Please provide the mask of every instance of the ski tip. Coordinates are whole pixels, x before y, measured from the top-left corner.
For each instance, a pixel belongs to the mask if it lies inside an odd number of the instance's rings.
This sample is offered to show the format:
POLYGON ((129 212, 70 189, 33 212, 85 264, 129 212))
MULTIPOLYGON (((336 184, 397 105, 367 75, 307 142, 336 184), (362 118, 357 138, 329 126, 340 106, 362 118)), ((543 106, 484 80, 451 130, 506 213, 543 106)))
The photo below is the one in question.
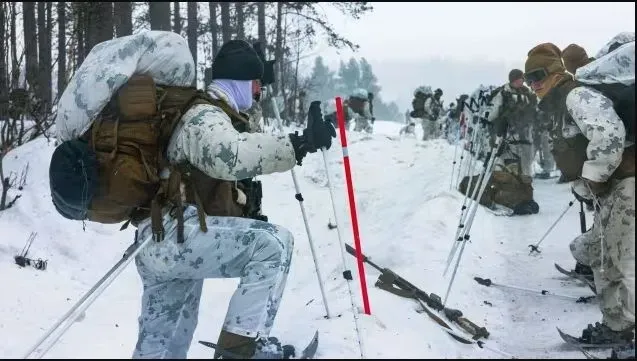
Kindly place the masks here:
POLYGON ((308 345, 302 352, 300 359, 312 359, 314 356, 318 347, 318 342, 319 334, 318 330, 316 330, 312 339, 308 345))

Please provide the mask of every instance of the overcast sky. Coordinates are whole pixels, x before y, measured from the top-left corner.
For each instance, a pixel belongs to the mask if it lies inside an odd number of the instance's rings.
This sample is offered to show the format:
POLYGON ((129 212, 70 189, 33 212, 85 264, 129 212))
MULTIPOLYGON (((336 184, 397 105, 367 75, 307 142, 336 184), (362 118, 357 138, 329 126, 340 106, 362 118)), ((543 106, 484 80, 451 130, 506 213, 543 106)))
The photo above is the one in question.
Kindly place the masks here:
POLYGON ((357 53, 336 50, 319 45, 317 49, 332 69, 336 68, 340 59, 347 60, 352 56, 365 58, 371 63, 380 83, 383 98, 397 101, 402 110, 409 106, 413 89, 424 84, 445 90, 446 103, 453 101, 452 97, 473 91, 480 83, 499 85, 506 82, 508 71, 514 67, 523 69, 527 52, 538 43, 552 42, 562 49, 572 42, 582 45, 591 57, 618 32, 635 30, 635 2, 615 3, 402 3, 372 2, 374 11, 359 20, 346 19, 327 5, 323 5, 334 30, 361 46, 357 53))

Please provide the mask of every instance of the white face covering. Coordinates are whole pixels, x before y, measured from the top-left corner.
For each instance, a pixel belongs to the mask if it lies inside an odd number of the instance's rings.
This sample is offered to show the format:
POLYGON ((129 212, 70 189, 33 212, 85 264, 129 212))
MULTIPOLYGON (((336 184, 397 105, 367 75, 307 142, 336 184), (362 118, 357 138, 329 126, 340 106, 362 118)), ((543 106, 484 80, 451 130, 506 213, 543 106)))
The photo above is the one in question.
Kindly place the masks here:
POLYGON ((213 84, 220 88, 228 95, 231 105, 235 110, 244 111, 252 107, 253 102, 252 89, 252 80, 241 80, 219 79, 213 80, 213 84))

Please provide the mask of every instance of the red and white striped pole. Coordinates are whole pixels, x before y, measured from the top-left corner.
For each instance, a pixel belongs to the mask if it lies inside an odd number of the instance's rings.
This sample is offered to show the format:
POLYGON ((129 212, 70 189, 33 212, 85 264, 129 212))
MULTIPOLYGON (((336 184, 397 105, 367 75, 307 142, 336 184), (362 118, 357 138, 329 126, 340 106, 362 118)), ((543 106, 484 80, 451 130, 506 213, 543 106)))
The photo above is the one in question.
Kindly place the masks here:
POLYGON ((353 233, 355 245, 362 296, 364 311, 365 314, 369 315, 371 314, 365 276, 364 267, 357 216, 352 178, 348 152, 345 128, 345 119, 343 109, 342 100, 340 97, 336 97, 336 102, 337 118, 343 155, 343 161, 346 179, 353 233))

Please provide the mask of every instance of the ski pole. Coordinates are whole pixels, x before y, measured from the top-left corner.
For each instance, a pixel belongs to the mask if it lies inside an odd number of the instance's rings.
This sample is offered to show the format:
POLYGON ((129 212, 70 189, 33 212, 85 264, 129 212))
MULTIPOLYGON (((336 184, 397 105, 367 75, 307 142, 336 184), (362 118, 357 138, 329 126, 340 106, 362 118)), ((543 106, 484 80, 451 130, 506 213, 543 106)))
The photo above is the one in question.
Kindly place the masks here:
MULTIPOLYGON (((324 288, 323 281, 318 263, 311 233, 307 217, 299 184, 298 183, 294 169, 293 167, 290 171, 291 173, 295 189, 295 198, 298 200, 302 215, 313 259, 321 293, 327 317, 329 320, 331 317, 324 288)), ((275 113, 276 127, 282 135, 284 132, 279 112, 278 105, 272 91, 272 86, 268 84, 267 90, 271 97, 272 108, 275 113)))
POLYGON ((24 356, 25 359, 38 350, 39 352, 36 358, 41 358, 73 324, 76 319, 89 307, 110 284, 114 281, 125 268, 135 257, 140 252, 153 240, 152 235, 140 243, 134 242, 125 252, 122 259, 113 266, 80 300, 46 333, 37 342, 24 356), (38 348, 55 333, 58 329, 60 330, 42 350, 38 348))
POLYGON ((544 290, 536 290, 520 287, 503 284, 500 284, 493 282, 489 279, 485 279, 478 277, 474 277, 474 280, 479 284, 488 287, 493 286, 502 288, 518 290, 530 293, 542 295, 546 295, 558 297, 570 300, 573 300, 577 303, 588 303, 597 296, 582 296, 578 297, 559 294, 554 293, 550 291, 544 290))
POLYGON ((559 222, 566 213, 568 210, 574 203, 573 201, 570 201, 568 205, 556 220, 549 228, 541 238, 535 245, 529 245, 527 246, 531 248, 529 255, 533 254, 533 252, 541 253, 540 249, 539 251, 539 246, 552 230, 559 222))
POLYGON ((363 348, 362 338, 360 334, 360 330, 358 318, 358 312, 356 308, 350 281, 353 279, 351 271, 348 268, 343 250, 345 246, 345 244, 341 234, 341 230, 340 223, 338 218, 332 182, 327 160, 326 149, 321 147, 321 150, 323 157, 327 180, 336 226, 339 241, 340 245, 339 249, 341 254, 343 269, 343 276, 346 281, 350 298, 357 336, 360 350, 361 358, 365 360, 364 346, 363 348))
POLYGON ((580 211, 579 213, 580 217, 580 221, 581 233, 586 233, 587 229, 586 224, 586 216, 584 210, 584 202, 580 200, 580 211))
POLYGON ((343 156, 343 163, 349 203, 350 215, 352 223, 352 230, 357 253, 357 261, 362 300, 365 314, 370 315, 371 313, 365 274, 364 262, 362 252, 358 222, 358 218, 356 210, 356 205, 352 178, 349 155, 348 153, 347 142, 345 127, 345 116, 341 97, 336 97, 336 107, 338 120, 339 124, 340 138, 343 156))
MULTIPOLYGON (((445 276, 453 259, 459 243, 462 240, 461 235, 462 231, 465 230, 468 225, 467 218, 471 210, 479 205, 479 199, 476 198, 478 190, 483 181, 487 171, 487 167, 490 157, 487 157, 483 163, 483 168, 481 172, 477 177, 473 176, 469 176, 467 183, 467 187, 465 191, 465 195, 462 207, 458 226, 451 249, 446 261, 446 265, 442 275, 445 276), (475 177, 476 179, 476 184, 472 185, 475 177), (470 202, 467 204, 467 199, 470 202)), ((479 144, 477 148, 476 152, 481 150, 483 144, 479 144)), ((472 158, 471 162, 473 162, 472 158)))
POLYGON ((452 190, 453 186, 454 175, 456 167, 456 163, 459 140, 459 135, 460 129, 458 128, 456 139, 453 159, 452 166, 452 173, 451 173, 449 189, 452 190))
MULTIPOLYGON (((443 305, 446 305, 447 300, 453 283, 454 282, 457 270, 462 257, 463 251, 470 238, 470 231, 478 206, 476 205, 472 210, 471 214, 469 217, 468 225, 465 229, 462 242, 452 276, 446 291, 443 305)), ((502 136, 498 136, 496 139, 495 145, 492 150, 489 159, 488 157, 489 162, 486 168, 486 173, 490 176, 496 160, 499 156, 500 148, 503 141, 502 136)), ((481 199, 488 182, 483 182, 480 188, 477 199, 481 199)))

